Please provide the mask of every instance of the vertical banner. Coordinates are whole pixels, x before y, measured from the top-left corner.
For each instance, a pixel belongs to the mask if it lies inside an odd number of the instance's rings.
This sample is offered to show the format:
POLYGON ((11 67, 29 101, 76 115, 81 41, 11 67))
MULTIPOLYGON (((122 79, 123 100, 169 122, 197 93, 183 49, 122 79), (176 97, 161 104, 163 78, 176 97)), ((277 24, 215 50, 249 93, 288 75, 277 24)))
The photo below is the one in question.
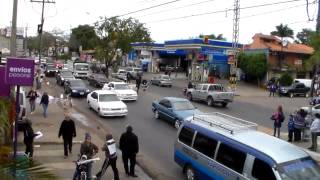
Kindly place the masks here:
POLYGON ((7 85, 5 81, 5 66, 0 66, 0 88, 1 86, 0 91, 0 96, 5 97, 11 96, 10 95, 10 85, 7 85))

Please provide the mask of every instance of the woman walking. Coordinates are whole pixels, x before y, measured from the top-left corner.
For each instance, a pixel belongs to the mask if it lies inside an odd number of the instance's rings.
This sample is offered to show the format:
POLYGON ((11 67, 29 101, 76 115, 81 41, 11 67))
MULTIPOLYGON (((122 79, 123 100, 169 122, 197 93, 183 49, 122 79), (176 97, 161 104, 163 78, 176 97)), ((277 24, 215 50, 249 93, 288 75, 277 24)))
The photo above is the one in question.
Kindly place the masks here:
POLYGON ((49 101, 49 97, 47 93, 45 92, 44 92, 41 98, 40 105, 42 105, 43 109, 43 115, 45 119, 47 116, 47 112, 49 101))
POLYGON ((283 112, 282 107, 283 106, 279 105, 276 112, 272 115, 271 120, 275 121, 274 122, 274 134, 272 135, 276 136, 277 133, 277 137, 280 138, 280 130, 282 122, 284 122, 285 117, 284 116, 283 112))

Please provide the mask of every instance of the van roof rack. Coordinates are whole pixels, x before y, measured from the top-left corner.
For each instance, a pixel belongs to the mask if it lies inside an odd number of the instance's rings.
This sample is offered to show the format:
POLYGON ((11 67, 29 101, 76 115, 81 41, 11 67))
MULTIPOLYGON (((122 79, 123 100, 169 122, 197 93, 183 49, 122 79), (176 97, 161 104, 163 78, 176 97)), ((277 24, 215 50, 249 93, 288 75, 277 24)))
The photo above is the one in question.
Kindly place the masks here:
POLYGON ((255 123, 251 122, 238 118, 225 114, 217 112, 216 112, 211 113, 199 114, 193 116, 193 118, 191 121, 197 122, 208 126, 218 128, 222 130, 227 131, 231 134, 233 134, 236 132, 247 130, 257 130, 258 125, 255 123))

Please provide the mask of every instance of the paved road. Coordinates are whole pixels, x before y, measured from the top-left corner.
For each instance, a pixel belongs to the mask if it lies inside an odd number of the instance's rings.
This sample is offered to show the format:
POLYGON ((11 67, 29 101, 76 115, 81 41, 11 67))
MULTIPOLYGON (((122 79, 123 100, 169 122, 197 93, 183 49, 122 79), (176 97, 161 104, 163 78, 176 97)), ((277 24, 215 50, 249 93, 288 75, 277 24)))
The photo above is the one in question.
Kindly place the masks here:
MULTIPOLYGON (((111 129, 114 135, 118 138, 124 130, 125 126, 130 123, 133 126, 134 130, 139 137, 141 152, 139 158, 150 170, 155 169, 156 179, 183 179, 181 168, 176 165, 173 160, 173 146, 176 135, 176 130, 169 124, 163 121, 154 119, 151 109, 151 102, 156 99, 166 96, 182 96, 181 88, 174 86, 171 88, 152 86, 145 92, 140 92, 139 101, 127 103, 129 111, 127 118, 99 118, 94 111, 89 110, 85 98, 74 98, 75 108, 90 118, 101 122, 111 129)), ((290 113, 293 110, 305 104, 307 100, 304 98, 297 98, 293 99, 285 98, 274 98, 262 97, 248 98, 236 97, 235 102, 228 105, 227 109, 218 106, 214 107, 209 107, 202 103, 194 102, 194 105, 204 112, 212 112, 216 111, 239 117, 259 124, 265 127, 272 128, 272 123, 269 119, 272 113, 278 104, 284 104, 286 113, 290 113)), ((57 88, 57 92, 61 93, 63 88, 57 88)), ((286 131, 284 127, 282 131, 286 131)))

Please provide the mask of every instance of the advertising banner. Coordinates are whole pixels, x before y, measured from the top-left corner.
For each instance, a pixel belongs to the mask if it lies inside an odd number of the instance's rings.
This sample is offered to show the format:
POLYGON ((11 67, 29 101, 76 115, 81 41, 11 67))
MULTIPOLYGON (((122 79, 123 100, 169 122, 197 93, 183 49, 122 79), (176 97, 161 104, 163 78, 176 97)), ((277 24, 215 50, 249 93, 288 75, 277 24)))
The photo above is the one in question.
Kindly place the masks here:
POLYGON ((31 86, 33 85, 34 71, 34 65, 35 67, 34 61, 33 59, 17 58, 7 58, 6 70, 5 75, 5 80, 6 84, 11 85, 31 86))
POLYGON ((5 97, 11 96, 10 95, 10 86, 5 83, 5 66, 0 66, 0 88, 1 86, 0 91, 0 96, 5 97))

